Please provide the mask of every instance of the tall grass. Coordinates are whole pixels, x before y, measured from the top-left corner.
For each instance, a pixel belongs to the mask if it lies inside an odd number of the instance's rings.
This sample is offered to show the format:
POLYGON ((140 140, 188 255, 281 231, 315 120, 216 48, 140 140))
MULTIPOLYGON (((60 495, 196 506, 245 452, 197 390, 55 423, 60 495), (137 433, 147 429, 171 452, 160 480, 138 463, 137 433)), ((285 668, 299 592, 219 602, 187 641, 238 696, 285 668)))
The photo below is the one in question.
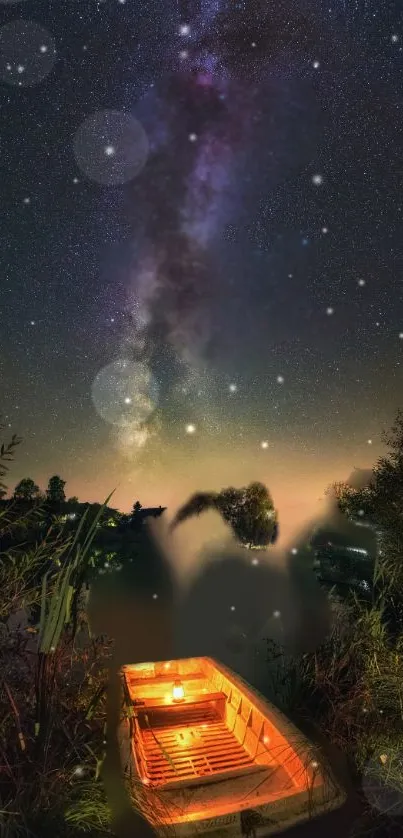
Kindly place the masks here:
POLYGON ((364 829, 369 834, 377 834, 384 819, 388 827, 403 815, 403 633, 390 638, 381 596, 370 604, 360 601, 356 594, 352 594, 343 602, 333 600, 334 620, 331 634, 316 652, 293 659, 271 642, 268 646, 268 660, 272 677, 272 691, 281 707, 295 719, 308 722, 311 729, 316 730, 320 737, 334 746, 346 757, 350 773, 362 804, 364 829))
MULTIPOLYGON (((49 532, 38 546, 26 552, 21 548, 7 551, 0 556, 0 581, 2 589, 0 652, 0 834, 5 838, 22 837, 45 838, 49 835, 70 836, 78 831, 90 831, 93 835, 110 834, 110 815, 100 779, 100 771, 105 749, 105 690, 111 643, 82 636, 79 623, 80 593, 92 559, 92 546, 98 521, 108 503, 109 497, 92 522, 84 516, 73 538, 49 532), (28 631, 10 627, 6 620, 17 611, 36 603, 40 605, 40 625, 28 631)), ((8 531, 17 525, 19 533, 26 523, 25 515, 1 515, 0 529, 4 523, 8 531)))

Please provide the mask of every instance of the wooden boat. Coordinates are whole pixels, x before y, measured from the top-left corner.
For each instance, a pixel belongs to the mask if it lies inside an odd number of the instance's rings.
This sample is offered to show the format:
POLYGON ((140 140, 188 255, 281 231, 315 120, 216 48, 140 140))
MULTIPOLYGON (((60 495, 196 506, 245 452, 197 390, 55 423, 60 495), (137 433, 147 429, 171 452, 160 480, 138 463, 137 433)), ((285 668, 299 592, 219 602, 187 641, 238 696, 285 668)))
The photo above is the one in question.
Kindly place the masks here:
POLYGON ((124 666, 122 673, 126 717, 120 732, 121 756, 131 768, 131 789, 136 805, 158 832, 172 833, 180 837, 207 832, 226 835, 262 836, 280 832, 296 824, 341 806, 347 797, 314 746, 272 705, 235 673, 211 658, 204 657, 124 666))

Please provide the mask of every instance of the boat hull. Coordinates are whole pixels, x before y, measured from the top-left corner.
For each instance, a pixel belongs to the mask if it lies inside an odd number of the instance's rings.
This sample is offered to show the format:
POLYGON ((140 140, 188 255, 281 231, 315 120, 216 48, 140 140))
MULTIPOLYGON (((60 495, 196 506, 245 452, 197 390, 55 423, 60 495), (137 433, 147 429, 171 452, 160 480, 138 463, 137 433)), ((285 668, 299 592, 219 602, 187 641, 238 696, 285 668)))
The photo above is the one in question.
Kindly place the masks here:
MULTIPOLYGON (((190 711, 218 712, 217 718, 198 726, 193 717, 190 725, 169 727, 157 718, 155 706, 159 681, 129 679, 128 672, 135 672, 135 666, 122 669, 128 717, 120 728, 120 749, 130 767, 134 804, 160 834, 174 833, 178 838, 207 833, 211 838, 239 836, 255 838, 276 834, 341 807, 346 799, 346 795, 315 746, 277 709, 240 677, 217 661, 204 658, 169 662, 175 672, 181 674, 190 693, 188 706, 183 706, 184 719, 188 721, 190 711), (209 676, 207 695, 193 699, 195 675, 185 678, 186 665, 191 669, 198 660, 209 676), (219 722, 225 719, 227 739, 216 739, 219 722), (205 728, 210 742, 210 754, 206 755, 201 728, 205 728), (182 742, 184 734, 192 744, 172 747, 172 742, 182 742), (144 704, 138 709, 141 694, 145 696, 144 704)), ((167 718, 174 719, 174 708, 167 709, 167 718)), ((165 686, 159 689, 163 696, 165 686)))

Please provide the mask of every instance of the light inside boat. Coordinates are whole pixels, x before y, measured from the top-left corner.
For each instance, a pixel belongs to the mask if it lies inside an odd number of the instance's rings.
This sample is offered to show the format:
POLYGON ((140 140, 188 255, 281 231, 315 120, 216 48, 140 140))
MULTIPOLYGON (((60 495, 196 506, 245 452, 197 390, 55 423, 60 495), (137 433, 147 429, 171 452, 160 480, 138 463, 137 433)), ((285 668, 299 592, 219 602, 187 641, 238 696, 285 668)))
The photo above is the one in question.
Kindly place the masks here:
POLYGON ((180 701, 184 699, 184 689, 183 685, 180 680, 176 680, 174 683, 172 692, 172 696, 174 701, 180 701))

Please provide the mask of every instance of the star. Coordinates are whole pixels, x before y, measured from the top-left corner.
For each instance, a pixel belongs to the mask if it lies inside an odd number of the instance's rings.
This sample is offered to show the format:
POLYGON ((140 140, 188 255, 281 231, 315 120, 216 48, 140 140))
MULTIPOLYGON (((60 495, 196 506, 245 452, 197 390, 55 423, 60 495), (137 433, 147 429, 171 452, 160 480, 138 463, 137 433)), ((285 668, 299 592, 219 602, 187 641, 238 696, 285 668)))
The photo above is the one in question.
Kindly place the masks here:
POLYGON ((399 36, 397 34, 393 34, 391 37, 392 44, 393 43, 397 43, 399 39, 399 36))
POLYGON ((273 613, 273 617, 276 619, 280 618, 281 614, 282 613, 278 610, 275 610, 273 613))
POLYGON ((233 393, 237 392, 237 385, 233 383, 232 382, 229 386, 229 390, 232 394, 233 393))
POLYGON ((327 234, 328 232, 328 228, 326 227, 322 227, 321 233, 322 232, 323 234, 327 234))
POLYGON ((189 24, 182 24, 180 27, 180 33, 182 36, 186 36, 189 35, 190 31, 190 27, 189 24))
POLYGON ((80 183, 79 182, 79 179, 76 177, 73 178, 73 183, 76 184, 80 183))
POLYGON ((31 200, 29 197, 25 197, 23 200, 23 202, 25 205, 29 205, 31 200))
POLYGON ((196 426, 193 424, 188 424, 185 429, 187 434, 194 434, 196 431, 196 426))
POLYGON ((313 65, 314 69, 318 69, 320 66, 320 62, 318 60, 314 60, 316 61, 313 61, 313 65))
POLYGON ((17 67, 17 71, 20 75, 21 74, 25 71, 25 66, 23 65, 18 65, 17 67))
POLYGON ((124 401, 126 405, 127 404, 131 404, 132 403, 132 399, 129 397, 125 397, 124 401))
POLYGON ((322 185, 323 181, 323 176, 320 174, 314 174, 312 177, 312 181, 314 185, 322 185))
POLYGON ((112 145, 107 145, 104 150, 105 155, 110 157, 115 155, 116 151, 115 147, 112 145))
POLYGON ((365 286, 366 283, 364 279, 359 279, 358 281, 358 285, 361 287, 365 286))
POLYGON ((232 605, 230 608, 230 609, 233 613, 236 609, 234 608, 236 607, 232 605))
POLYGON ((372 439, 368 439, 367 441, 369 445, 372 445, 372 439))
POLYGON ((267 449, 268 447, 268 442, 266 441, 262 441, 261 444, 261 448, 263 449, 267 449))
POLYGON ((48 48, 46 44, 42 44, 40 47, 40 51, 43 55, 44 54, 48 51, 48 48))
POLYGON ((400 332, 399 335, 399 339, 402 339, 403 341, 403 332, 400 332))
POLYGON ((189 54, 187 50, 181 50, 179 54, 180 59, 183 60, 187 59, 189 54))
POLYGON ((35 325, 35 321, 33 320, 31 320, 30 323, 31 326, 34 326, 35 325))
POLYGON ((191 142, 195 142, 197 139, 197 135, 195 133, 191 133, 189 136, 189 139, 191 142))
POLYGON ((326 314, 330 316, 334 314, 334 308, 330 307, 329 306, 326 310, 326 314))
POLYGON ((280 384, 284 383, 284 377, 282 375, 278 375, 277 378, 277 382, 280 384))

